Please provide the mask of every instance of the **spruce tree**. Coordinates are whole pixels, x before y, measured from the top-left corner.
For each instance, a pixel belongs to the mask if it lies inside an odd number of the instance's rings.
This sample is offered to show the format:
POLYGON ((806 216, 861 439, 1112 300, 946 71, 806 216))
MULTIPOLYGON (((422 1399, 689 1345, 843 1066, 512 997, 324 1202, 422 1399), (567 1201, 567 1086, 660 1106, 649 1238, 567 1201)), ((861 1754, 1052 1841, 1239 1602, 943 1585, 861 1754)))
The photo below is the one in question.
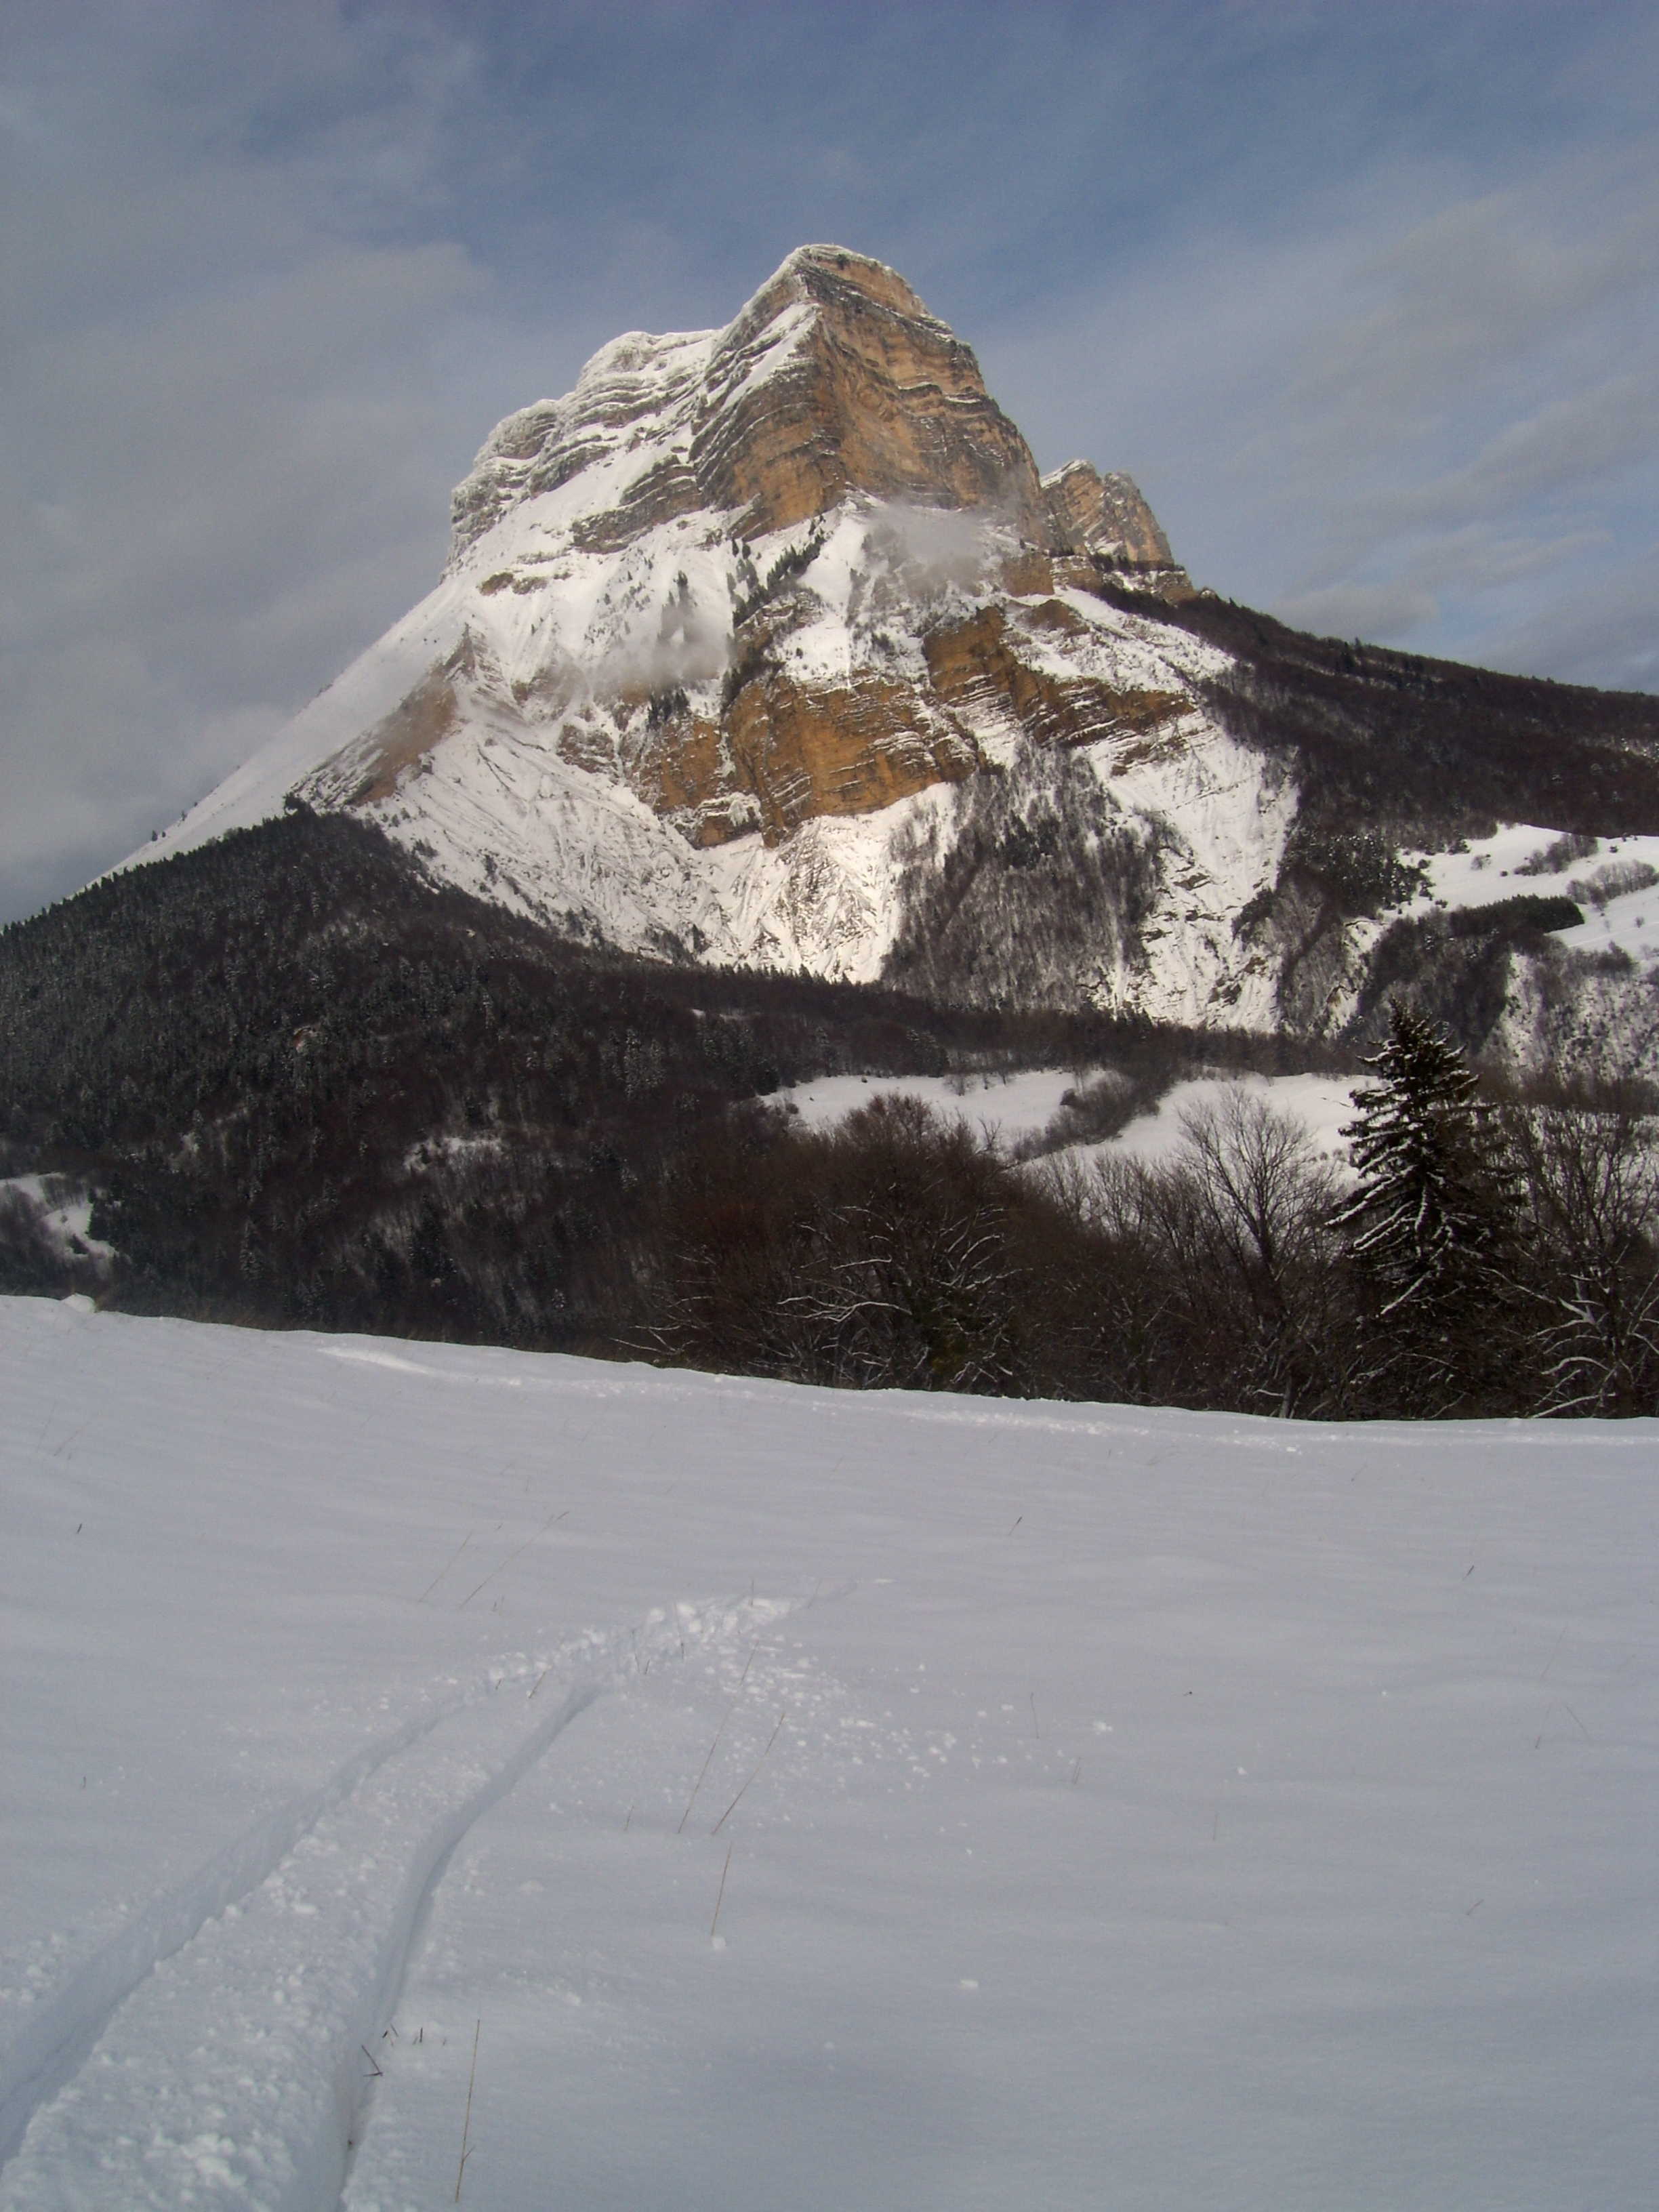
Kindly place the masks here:
POLYGON ((1378 1082, 1355 1091, 1358 1118, 1346 1127, 1359 1187, 1331 1218, 1356 1279, 1361 1320, 1358 1370, 1359 1397, 1367 1408, 1415 1417, 1506 1409, 1515 1402, 1519 1303, 1516 1179, 1495 1121, 1462 1054, 1442 1030, 1396 1000, 1388 1042, 1366 1064, 1377 1071, 1378 1082))

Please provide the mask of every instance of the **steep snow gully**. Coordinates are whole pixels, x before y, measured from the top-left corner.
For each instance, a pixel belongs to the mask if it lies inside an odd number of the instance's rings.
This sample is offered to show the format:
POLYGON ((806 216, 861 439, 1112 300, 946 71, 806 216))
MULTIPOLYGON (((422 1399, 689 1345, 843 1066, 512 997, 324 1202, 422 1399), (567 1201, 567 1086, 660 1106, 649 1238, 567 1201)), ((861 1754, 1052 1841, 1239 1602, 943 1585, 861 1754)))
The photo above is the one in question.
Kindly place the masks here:
POLYGON ((581 1632, 544 1660, 514 1656, 463 1688, 433 1685, 427 1711, 347 1762, 324 1787, 272 1814, 132 1919, 0 2052, 0 2205, 8 2212, 84 2212, 92 2203, 139 2212, 257 2205, 264 2212, 335 2212, 370 2114, 365 2094, 435 1892, 459 1844, 602 1695, 693 1654, 731 1659, 791 1606, 749 1598, 725 1607, 658 1609, 641 1629, 581 1632))

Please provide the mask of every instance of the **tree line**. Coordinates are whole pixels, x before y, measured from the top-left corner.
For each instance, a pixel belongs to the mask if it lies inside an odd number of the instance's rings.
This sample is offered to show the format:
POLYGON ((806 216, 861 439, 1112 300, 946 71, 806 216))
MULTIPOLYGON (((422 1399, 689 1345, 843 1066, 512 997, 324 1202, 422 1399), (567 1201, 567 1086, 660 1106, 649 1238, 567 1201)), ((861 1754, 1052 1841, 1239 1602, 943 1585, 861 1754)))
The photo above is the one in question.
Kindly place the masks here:
POLYGON ((1097 1017, 951 1009, 883 991, 623 960, 429 883, 374 830, 302 813, 105 884, 0 935, 0 1291, 91 1290, 130 1310, 641 1357, 852 1387, 936 1388, 1323 1416, 1652 1412, 1657 1407, 1654 1103, 1641 1087, 1484 1096, 1443 1032, 1401 996, 1352 1139, 1360 1182, 1342 1177, 1297 1125, 1243 1088, 1191 1119, 1173 1157, 1138 1163, 1101 1144, 1185 1074, 1352 1067, 1339 1048, 1097 1017), (878 1098, 837 1131, 805 1131, 774 1098, 787 1086, 839 1072, 896 1079, 1055 1065, 1115 1072, 1077 1091, 1042 1159, 1019 1162, 911 1101, 878 1098), (112 1262, 54 1237, 30 1176, 94 1194, 90 1234, 116 1248, 112 1262))
POLYGON ((1400 1004, 1349 1127, 1354 1173, 1339 1168, 1298 1121, 1242 1085, 1187 1114, 1179 1146, 1156 1161, 1091 1148, 1022 1165, 910 1097, 879 1096, 836 1130, 804 1132, 757 1111, 667 1198, 654 1238, 655 1285, 644 1340, 666 1358, 822 1384, 1074 1397, 1329 1419, 1651 1413, 1659 1410, 1659 1125, 1644 1091, 1488 1097, 1443 1030, 1400 1004))
POLYGON ((374 828, 301 810, 194 852, 116 877, 0 933, 0 1291, 54 1292, 92 1287, 127 1310, 277 1327, 308 1326, 607 1353, 635 1343, 661 1269, 653 1243, 662 1207, 747 1102, 810 1079, 854 1072, 874 1078, 1109 1063, 1128 1079, 1122 1102, 1154 1096, 1200 1051, 1243 1070, 1332 1065, 1328 1049, 1243 1036, 1218 1040, 1097 1015, 951 1009, 888 991, 626 958, 431 882, 374 828), (91 1231, 118 1254, 107 1269, 54 1242, 32 1196, 5 1180, 43 1174, 96 1194, 91 1231))

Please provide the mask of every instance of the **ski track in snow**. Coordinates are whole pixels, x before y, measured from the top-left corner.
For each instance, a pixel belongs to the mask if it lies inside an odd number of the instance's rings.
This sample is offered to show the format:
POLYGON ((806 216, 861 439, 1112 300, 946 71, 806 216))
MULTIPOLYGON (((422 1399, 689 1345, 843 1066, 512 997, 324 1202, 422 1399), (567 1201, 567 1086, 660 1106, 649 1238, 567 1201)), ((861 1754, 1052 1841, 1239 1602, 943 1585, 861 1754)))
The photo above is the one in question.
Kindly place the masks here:
POLYGON ((392 2013, 435 1893, 459 1845, 598 1698, 656 1664, 750 1638, 794 1609, 789 1602, 749 1598, 729 1605, 654 1611, 642 1630, 587 1630, 566 1640, 550 1659, 512 1658, 356 1754, 320 1787, 272 1813, 144 1909, 30 2019, 0 2060, 0 2212, 84 2212, 92 2203, 137 2212, 235 2207, 240 2212, 333 2212, 345 2186, 370 2071, 363 2059, 392 2013), (258 1989, 269 1994, 257 2015, 247 2000, 258 1989))

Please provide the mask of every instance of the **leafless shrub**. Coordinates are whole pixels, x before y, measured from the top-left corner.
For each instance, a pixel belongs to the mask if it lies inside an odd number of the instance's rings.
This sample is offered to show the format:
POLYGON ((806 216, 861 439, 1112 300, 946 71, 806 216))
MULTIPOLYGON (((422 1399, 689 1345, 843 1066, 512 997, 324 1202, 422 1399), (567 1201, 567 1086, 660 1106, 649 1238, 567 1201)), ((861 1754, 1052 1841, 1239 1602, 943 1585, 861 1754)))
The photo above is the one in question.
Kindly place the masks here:
POLYGON ((1069 1395, 1055 1348, 1078 1325, 1062 1286, 1087 1279, 1083 1231, 963 1122, 944 1121, 915 1098, 880 1095, 833 1131, 800 1133, 778 1122, 757 1125, 744 1148, 709 1153, 700 1175, 672 1201, 663 1236, 668 1255, 657 1339, 664 1351, 696 1363, 856 1388, 903 1387, 1020 1395, 1045 1387, 1069 1395))
POLYGON ((1146 1162, 1108 1153, 1054 1164, 1047 1181, 1058 1202, 1076 1208, 1139 1279, 1139 1341, 1150 1349, 1144 1394, 1195 1403, 1286 1412, 1324 1410, 1339 1393, 1340 1332, 1332 1309, 1340 1287, 1330 1265, 1326 1223, 1339 1190, 1335 1171, 1319 1152, 1304 1125, 1240 1085, 1183 1115, 1182 1140, 1167 1161, 1146 1162))
POLYGON ((1601 848, 1599 837, 1585 832, 1566 832, 1516 866, 1511 872, 1516 876, 1534 876, 1563 872, 1569 866, 1594 855, 1601 848))
POLYGON ((1035 1159, 1071 1146, 1103 1142, 1118 1135, 1132 1119, 1150 1109, 1162 1086, 1115 1070, 1107 1070, 1080 1079, 1061 1096, 1059 1107, 1042 1130, 1017 1147, 1017 1158, 1035 1159))
POLYGON ((1593 903, 1600 909, 1615 897, 1659 884, 1659 870, 1639 860, 1608 863, 1589 877, 1571 878, 1567 886, 1568 895, 1580 903, 1593 903))

